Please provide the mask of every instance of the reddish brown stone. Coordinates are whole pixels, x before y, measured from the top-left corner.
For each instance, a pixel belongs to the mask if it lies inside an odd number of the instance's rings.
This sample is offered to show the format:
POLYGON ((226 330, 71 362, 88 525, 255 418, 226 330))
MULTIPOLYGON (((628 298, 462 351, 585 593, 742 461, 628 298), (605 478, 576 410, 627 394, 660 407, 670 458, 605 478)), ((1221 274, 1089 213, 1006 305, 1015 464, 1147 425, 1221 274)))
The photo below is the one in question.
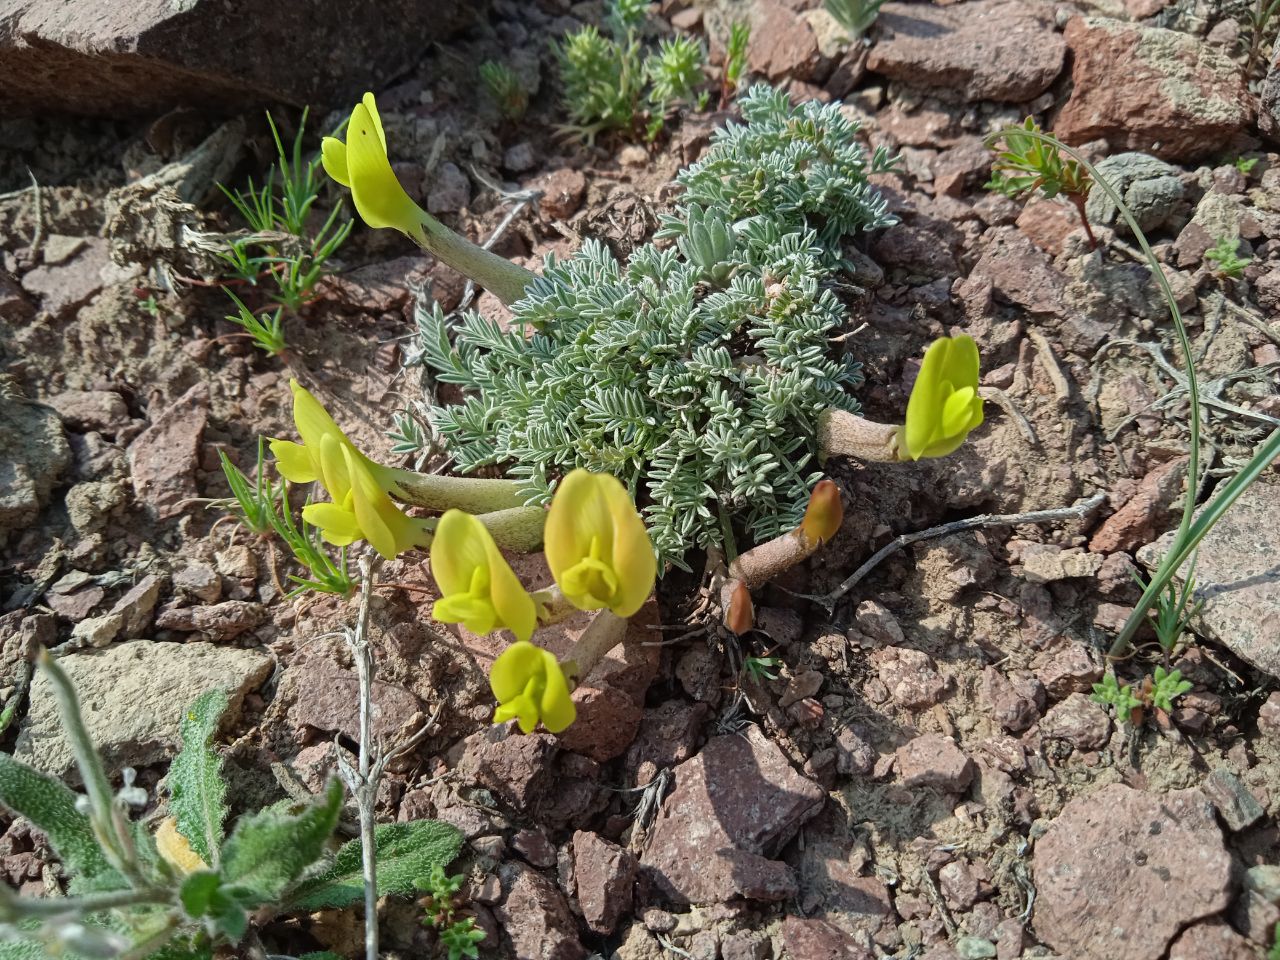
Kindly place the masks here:
POLYGON ((630 913, 637 865, 635 856, 625 849, 604 839, 593 833, 579 830, 573 836, 574 872, 579 906, 588 925, 594 932, 607 935, 613 932, 620 918, 630 913))
POLYGON ((923 734, 898 749, 896 756, 898 771, 907 787, 933 787, 944 792, 953 793, 963 792, 970 785, 975 772, 973 763, 960 749, 951 738, 935 734, 923 734))
POLYGON ((1168 520, 1170 507, 1183 488, 1187 461, 1185 457, 1178 457, 1155 468, 1143 479, 1133 496, 1126 500, 1113 515, 1106 520, 1093 535, 1089 543, 1089 551, 1097 553, 1107 553, 1132 550, 1153 540, 1158 532, 1156 527, 1168 520))
POLYGON ((516 960, 583 960, 589 953, 578 940, 576 923, 563 896, 552 882, 534 870, 516 862, 507 862, 498 871, 505 897, 504 902, 495 907, 494 914, 510 939, 516 960))
POLYGON ((1206 44, 1190 34, 1097 17, 1074 17, 1066 26, 1064 37, 1073 54, 1072 95, 1055 120, 1054 133, 1070 145, 1105 139, 1113 153, 1125 150, 1142 151, 1170 161, 1185 161, 1221 153, 1224 143, 1247 126, 1252 117, 1252 102, 1239 66, 1223 51, 1206 44))
POLYGON ((782 923, 781 938, 788 957, 807 960, 871 960, 873 954, 837 927, 821 919, 803 919, 788 915, 782 923))
POLYGON ((184 513, 189 507, 183 502, 199 496, 194 477, 209 411, 209 387, 203 382, 195 385, 156 418, 130 445, 128 452, 133 485, 138 498, 148 505, 159 519, 167 519, 184 513))

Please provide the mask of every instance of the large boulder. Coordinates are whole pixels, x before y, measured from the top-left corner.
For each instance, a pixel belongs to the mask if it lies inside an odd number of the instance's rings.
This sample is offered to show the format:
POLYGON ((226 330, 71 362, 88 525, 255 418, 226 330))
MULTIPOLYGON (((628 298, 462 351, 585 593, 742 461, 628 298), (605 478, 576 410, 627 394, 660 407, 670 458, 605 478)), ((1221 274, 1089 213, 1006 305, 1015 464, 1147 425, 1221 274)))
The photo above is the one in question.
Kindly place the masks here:
POLYGON ((186 104, 242 109, 249 103, 333 104, 353 99, 410 68, 433 42, 446 37, 483 11, 484 5, 448 0, 353 0, 343 3, 297 3, 238 0, 11 0, 0 14, 0 111, 11 115, 53 110, 96 115, 141 114, 186 104))

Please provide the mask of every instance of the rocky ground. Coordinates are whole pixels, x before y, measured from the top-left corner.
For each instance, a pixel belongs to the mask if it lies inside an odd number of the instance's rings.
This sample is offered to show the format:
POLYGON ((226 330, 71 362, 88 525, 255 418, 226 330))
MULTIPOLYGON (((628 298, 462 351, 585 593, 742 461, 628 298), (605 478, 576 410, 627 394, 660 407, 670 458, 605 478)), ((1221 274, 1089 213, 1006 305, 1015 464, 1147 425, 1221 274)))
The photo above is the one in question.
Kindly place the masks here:
MULTIPOLYGON (((742 960, 894 957, 1176 960, 1263 957, 1280 919, 1280 478, 1273 467, 1204 543, 1196 576, 1208 601, 1178 665, 1194 689, 1135 729, 1089 698, 1111 639, 1138 597, 1132 574, 1153 561, 1182 504, 1188 415, 1166 311, 1130 237, 1098 196, 1090 204, 1100 248, 1091 250, 1073 208, 1058 200, 1012 201, 983 189, 992 162, 982 137, 1029 114, 1098 159, 1135 207, 1188 320, 1207 395, 1208 491, 1243 462, 1280 419, 1280 162, 1280 64, 1242 72, 1245 5, 1130 0, 1083 4, 996 0, 886 5, 867 48, 841 46, 827 16, 805 0, 662 6, 662 26, 706 36, 714 58, 734 15, 753 19, 750 71, 806 97, 843 99, 869 140, 901 153, 899 172, 875 178, 902 222, 848 250, 867 298, 850 304, 848 338, 868 377, 860 398, 872 415, 897 416, 926 342, 961 329, 980 343, 989 421, 955 457, 911 466, 831 463, 847 505, 843 531, 810 563, 758 597, 758 629, 742 640, 686 625, 698 584, 673 574, 634 627, 636 641, 596 669, 579 693, 581 721, 560 737, 493 729, 485 673, 498 642, 430 624, 431 582, 419 555, 394 563, 375 602, 377 732, 390 740, 443 703, 441 728, 393 771, 379 798, 380 819, 444 818, 465 831, 469 906, 487 935, 481 955, 562 960, 589 956, 742 960), (1066 524, 991 528, 923 541, 887 559, 828 614, 793 594, 829 591, 891 537, 967 516, 1067 506, 1100 491, 1104 506, 1066 524), (1227 235, 1251 258, 1239 281, 1218 277, 1204 253, 1227 235), (737 673, 742 654, 779 656, 780 677, 759 683, 737 673)), ((417 396, 410 289, 424 284, 450 310, 463 296, 463 282, 392 233, 357 227, 321 297, 290 322, 287 364, 256 354, 225 320, 223 294, 190 279, 205 270, 176 239, 183 229, 213 234, 240 226, 209 186, 263 173, 270 153, 259 115, 185 111, 125 120, 113 89, 107 119, 5 119, 0 183, 0 328, 0 504, 3 697, 16 697, 34 644, 60 649, 107 757, 153 789, 175 749, 179 706, 215 684, 235 694, 225 740, 238 812, 321 784, 356 735, 355 672, 335 628, 354 616, 343 600, 283 598, 286 559, 206 507, 226 492, 217 453, 251 464, 257 435, 290 435, 288 375, 307 381, 364 448, 389 460, 389 416, 417 396), (167 167, 204 142, 200 162, 167 167)), ((380 77, 379 96, 401 179, 431 209, 473 237, 487 236, 508 211, 490 184, 543 191, 505 233, 497 249, 533 264, 597 235, 621 254, 653 232, 676 169, 696 158, 721 116, 687 113, 654 149, 604 140, 590 149, 552 136, 561 116, 547 39, 599 16, 599 3, 494 1, 491 16, 380 77), (489 56, 507 60, 531 87, 534 107, 522 122, 500 122, 467 67, 489 56)), ((37 678, 4 746, 58 775, 73 769, 48 693, 37 678)), ((0 871, 12 886, 37 894, 59 883, 47 846, 22 822, 0 821, 0 871)), ((324 947, 355 956, 361 918, 330 912, 268 928, 263 939, 285 953, 324 947)), ((388 902, 382 920, 389 956, 434 956, 417 907, 388 902)), ((1134 681, 1158 659, 1148 636, 1118 672, 1134 681)), ((244 70, 239 79, 282 95, 281 79, 244 70)))

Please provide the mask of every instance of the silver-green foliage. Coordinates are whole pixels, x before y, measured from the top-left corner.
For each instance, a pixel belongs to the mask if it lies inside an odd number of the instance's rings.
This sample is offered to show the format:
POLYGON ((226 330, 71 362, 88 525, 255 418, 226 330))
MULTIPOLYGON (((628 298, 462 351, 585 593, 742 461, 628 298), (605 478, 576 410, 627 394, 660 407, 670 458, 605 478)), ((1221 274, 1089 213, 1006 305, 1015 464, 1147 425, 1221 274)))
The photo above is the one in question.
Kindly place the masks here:
POLYGON ((785 94, 759 85, 740 102, 747 124, 720 131, 703 161, 680 175, 688 191, 675 216, 664 218, 661 236, 677 240, 675 246, 644 245, 621 265, 602 243, 589 241, 567 261, 549 257, 544 272, 513 307, 513 329, 469 312, 452 329, 438 308, 417 313, 423 357, 440 379, 468 391, 461 404, 431 407, 429 416, 462 471, 500 464, 523 483, 530 504, 548 501, 555 477, 576 466, 611 473, 624 480, 642 505, 659 556, 678 565, 689 548, 722 545, 726 528, 735 523, 759 540, 797 526, 815 480, 815 418, 826 408, 858 409, 848 390, 861 381, 858 365, 830 342, 844 321, 844 308, 829 287, 844 235, 892 223, 883 201, 867 183, 868 166, 855 138, 857 127, 830 105, 791 106, 785 94))
MULTIPOLYGON (((88 797, 79 797, 57 781, 0 753, 0 805, 26 818, 46 834, 71 878, 69 897, 22 899, 0 884, 0 960, 58 955, 66 960, 122 956, 151 960, 206 960, 219 944, 236 944, 247 932, 251 915, 265 920, 284 911, 349 906, 361 898, 359 841, 350 841, 328 859, 344 796, 337 780, 309 804, 280 804, 242 817, 226 837, 226 786, 212 741, 228 698, 219 690, 200 697, 185 713, 180 727, 183 745, 169 772, 170 810, 180 832, 206 866, 186 874, 160 856, 152 833, 142 822, 129 819, 129 808, 147 801, 128 775, 125 788, 114 796, 90 786, 88 797)), ((462 834, 450 825, 432 820, 385 826, 376 835, 380 894, 412 895, 418 878, 452 861, 460 848, 462 834)), ((76 744, 77 761, 86 784, 105 780, 99 755, 83 730, 79 705, 65 675, 51 660, 42 664, 59 690, 64 726, 76 744)))

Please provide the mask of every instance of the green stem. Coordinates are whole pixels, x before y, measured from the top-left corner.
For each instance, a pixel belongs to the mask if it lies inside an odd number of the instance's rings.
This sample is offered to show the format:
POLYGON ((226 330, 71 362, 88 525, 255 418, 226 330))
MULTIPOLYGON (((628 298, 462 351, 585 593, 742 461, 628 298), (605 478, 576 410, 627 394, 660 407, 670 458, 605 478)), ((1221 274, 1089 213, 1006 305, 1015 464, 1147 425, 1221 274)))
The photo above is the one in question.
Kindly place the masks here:
POLYGON ((158 890, 117 890, 76 897, 18 897, 6 888, 0 896, 0 913, 7 923, 15 923, 27 919, 42 919, 64 916, 81 917, 111 909, 149 904, 168 904, 173 898, 173 894, 158 890))
POLYGON ((477 519, 483 523, 500 547, 524 553, 534 552, 542 546, 546 514, 544 508, 533 506, 521 506, 477 515, 477 519))
POLYGON ((524 297, 527 286, 537 279, 537 275, 480 246, 470 242, 446 227, 428 213, 420 212, 421 220, 420 228, 410 235, 420 246, 497 297, 507 306, 524 297))
MULTIPOLYGON (((1170 556, 1181 554, 1183 559, 1191 549, 1182 550, 1188 543, 1199 485, 1201 406, 1199 387, 1191 344, 1175 295, 1160 263, 1124 199, 1090 161, 1078 151, 1061 143, 1057 138, 1040 131, 1017 127, 1001 131, 987 138, 987 146, 1010 133, 1035 139, 1054 147, 1078 162, 1088 173, 1096 185, 1105 192, 1127 224, 1138 243, 1169 310, 1185 365, 1189 405, 1189 452, 1184 509, 1170 556)), ((1160 590, 1176 570, 1176 565, 1161 579, 1165 564, 1163 563, 1112 646, 1110 655, 1114 657, 1122 655, 1160 590)))
POLYGON ((513 481, 506 480, 425 474, 404 470, 388 469, 388 478, 397 488, 393 491, 404 502, 438 511, 457 508, 473 514, 486 513, 524 506, 526 501, 513 481))

